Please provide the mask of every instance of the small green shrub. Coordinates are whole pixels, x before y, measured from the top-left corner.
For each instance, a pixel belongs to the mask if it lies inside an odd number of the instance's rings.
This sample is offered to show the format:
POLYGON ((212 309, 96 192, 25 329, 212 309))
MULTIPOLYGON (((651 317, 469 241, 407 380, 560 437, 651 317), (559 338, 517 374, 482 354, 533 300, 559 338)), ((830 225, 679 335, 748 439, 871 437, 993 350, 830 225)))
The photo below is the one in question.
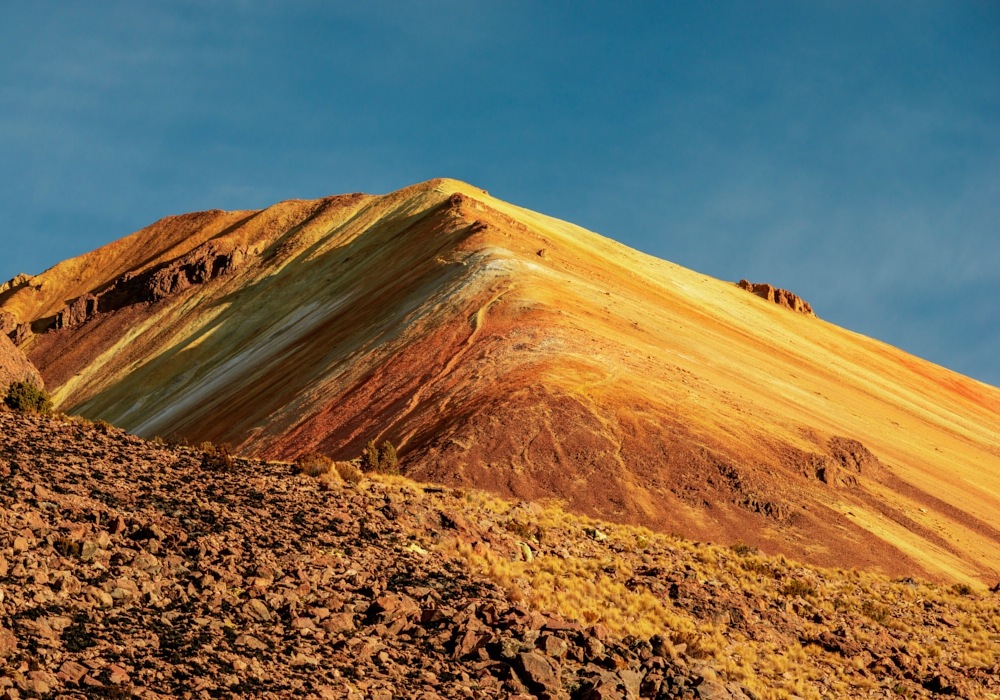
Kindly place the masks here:
POLYGON ((390 441, 386 440, 383 444, 379 451, 379 460, 380 472, 391 474, 399 474, 398 464, 398 460, 395 448, 390 441))
POLYGON ((867 600, 862 603, 862 612, 872 620, 884 625, 889 619, 889 614, 887 609, 871 601, 867 600))
POLYGON ((370 440, 367 445, 361 459, 363 471, 394 475, 399 474, 398 461, 395 448, 390 441, 386 440, 383 444, 381 448, 377 447, 374 440, 370 440))
POLYGON ((377 472, 379 465, 379 452, 374 440, 370 440, 367 444, 361 459, 362 469, 367 472, 377 472))
POLYGON ((754 555, 758 553, 758 548, 739 542, 730 546, 731 551, 740 556, 746 557, 744 556, 754 555))
POLYGON ((962 583, 955 583, 951 588, 952 592, 957 595, 967 596, 972 594, 973 590, 968 584, 962 583))
POLYGON ((746 559, 740 563, 741 567, 747 571, 762 576, 766 576, 775 577, 775 571, 772 569, 765 563, 757 559, 746 559))
POLYGON ((793 596, 797 595, 804 598, 808 596, 812 596, 816 594, 816 592, 814 588, 808 584, 793 578, 782 589, 782 593, 787 596, 793 596))
POLYGON ((227 443, 217 446, 213 446, 211 442, 204 442, 201 447, 203 452, 202 467, 208 469, 216 471, 231 471, 234 467, 234 461, 231 452, 231 446, 227 443))
POLYGON ((508 520, 504 525, 505 529, 523 540, 528 541, 534 540, 541 542, 544 535, 544 529, 537 525, 533 527, 521 523, 515 520, 508 520))
POLYGON ((37 387, 31 382, 15 382, 10 385, 3 400, 5 405, 11 409, 17 411, 47 414, 51 412, 52 406, 51 398, 45 390, 37 387))

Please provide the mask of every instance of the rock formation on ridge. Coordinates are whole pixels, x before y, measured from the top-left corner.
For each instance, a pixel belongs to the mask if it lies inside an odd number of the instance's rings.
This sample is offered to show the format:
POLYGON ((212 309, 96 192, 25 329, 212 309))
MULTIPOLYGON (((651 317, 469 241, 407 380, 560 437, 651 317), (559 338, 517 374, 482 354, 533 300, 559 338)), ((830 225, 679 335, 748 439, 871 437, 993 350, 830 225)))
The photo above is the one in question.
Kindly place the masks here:
POLYGON ((808 316, 816 316, 810 304, 793 293, 783 289, 776 288, 766 283, 751 283, 743 279, 738 283, 739 287, 775 304, 808 316))

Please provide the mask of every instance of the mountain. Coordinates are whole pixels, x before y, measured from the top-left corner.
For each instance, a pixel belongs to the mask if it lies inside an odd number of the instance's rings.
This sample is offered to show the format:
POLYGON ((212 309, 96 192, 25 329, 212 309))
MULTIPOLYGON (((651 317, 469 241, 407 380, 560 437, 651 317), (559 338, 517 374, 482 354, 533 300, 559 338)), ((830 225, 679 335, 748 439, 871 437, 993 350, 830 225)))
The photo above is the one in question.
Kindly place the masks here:
POLYGON ((422 480, 478 487, 523 500, 562 499, 572 511, 716 542, 737 541, 825 566, 864 567, 896 576, 918 575, 937 580, 993 582, 1000 567, 1000 391, 824 321, 793 294, 761 284, 723 282, 630 249, 579 227, 511 205, 457 180, 434 180, 382 196, 354 194, 309 201, 292 200, 258 211, 213 211, 170 217, 105 247, 0 287, 0 322, 41 373, 60 410, 106 421, 140 435, 231 443, 242 455, 285 460, 313 450, 341 459, 358 456, 369 439, 398 445, 405 474, 422 480))

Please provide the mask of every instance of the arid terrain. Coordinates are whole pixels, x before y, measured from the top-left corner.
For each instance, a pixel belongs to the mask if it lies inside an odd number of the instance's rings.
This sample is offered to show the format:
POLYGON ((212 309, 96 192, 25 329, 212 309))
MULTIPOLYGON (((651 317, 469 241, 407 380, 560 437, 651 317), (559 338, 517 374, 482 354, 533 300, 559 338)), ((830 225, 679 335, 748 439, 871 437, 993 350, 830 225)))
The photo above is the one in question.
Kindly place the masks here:
POLYGON ((212 211, 171 217, 93 252, 0 286, 0 326, 38 368, 60 411, 104 420, 141 436, 231 443, 241 456, 290 460, 314 450, 338 459, 355 458, 370 439, 398 445, 404 475, 423 481, 480 488, 516 500, 561 499, 571 512, 722 543, 740 542, 807 562, 986 588, 1000 571, 1000 391, 822 320, 823 310, 760 281, 724 282, 645 255, 578 227, 511 205, 457 180, 433 180, 383 196, 351 195, 281 203, 260 211, 212 211))
POLYGON ((553 504, 505 501, 479 491, 456 490, 378 474, 345 483, 336 471, 308 477, 286 463, 239 459, 227 466, 212 452, 150 443, 107 425, 0 410, 0 697, 17 698, 243 698, 571 698, 575 700, 803 698, 1000 697, 1000 594, 841 570, 826 570, 760 554, 748 546, 722 547, 569 514, 553 504))

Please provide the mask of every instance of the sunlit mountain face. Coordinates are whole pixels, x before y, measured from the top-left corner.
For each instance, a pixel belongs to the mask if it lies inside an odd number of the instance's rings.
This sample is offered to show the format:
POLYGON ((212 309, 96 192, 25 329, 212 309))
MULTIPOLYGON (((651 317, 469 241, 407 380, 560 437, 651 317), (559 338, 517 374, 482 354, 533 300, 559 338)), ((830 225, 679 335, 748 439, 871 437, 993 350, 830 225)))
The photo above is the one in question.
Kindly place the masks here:
POLYGON ((358 194, 282 202, 262 211, 212 211, 169 217, 115 243, 0 287, 0 323, 40 372, 59 410, 109 422, 141 436, 229 444, 246 456, 285 460, 316 451, 339 460, 358 456, 369 440, 396 444, 404 473, 422 480, 477 487, 521 500, 559 499, 576 512, 722 543, 741 542, 822 565, 860 566, 894 575, 919 574, 932 579, 992 581, 1000 567, 1000 391, 824 321, 822 309, 760 281, 721 281, 643 254, 589 231, 492 198, 484 191, 454 180, 433 180, 380 197, 358 194))

